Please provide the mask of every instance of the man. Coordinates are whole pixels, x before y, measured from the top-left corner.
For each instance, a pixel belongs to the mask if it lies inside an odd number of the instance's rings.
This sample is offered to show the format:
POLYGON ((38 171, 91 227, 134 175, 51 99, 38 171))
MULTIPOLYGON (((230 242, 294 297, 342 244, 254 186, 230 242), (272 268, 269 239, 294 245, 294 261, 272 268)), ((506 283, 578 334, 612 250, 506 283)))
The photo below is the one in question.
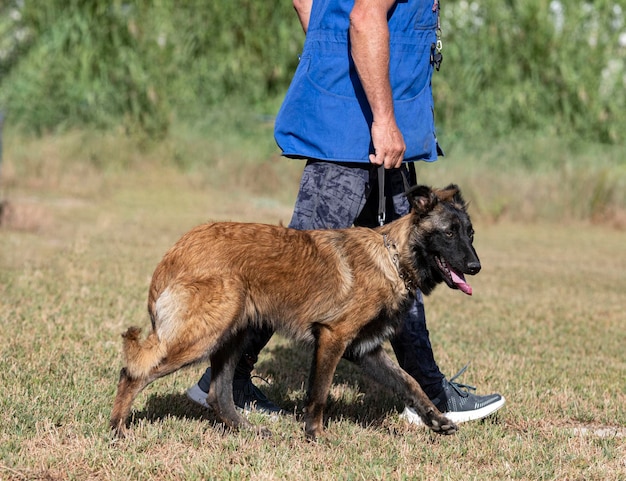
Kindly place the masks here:
MULTIPOLYGON (((345 228, 355 224, 374 226, 370 212, 377 190, 377 166, 385 166, 385 190, 392 195, 390 221, 409 212, 409 203, 404 195, 403 172, 407 171, 405 161, 436 161, 439 150, 435 134, 431 85, 439 10, 438 0, 294 0, 294 6, 307 37, 300 62, 276 120, 275 138, 285 156, 307 160, 289 228, 301 229, 345 228)), ((451 420, 457 423, 482 418, 504 406, 505 399, 498 394, 478 396, 469 392, 468 388, 445 378, 435 362, 426 325, 422 297, 419 291, 400 331, 390 342, 402 368, 416 379, 433 402, 451 420)), ((281 411, 251 382, 250 375, 260 351, 273 333, 267 330, 258 330, 237 368, 233 388, 235 404, 242 408, 272 413, 281 411)), ((210 367, 198 383, 187 391, 191 399, 205 406, 210 382, 210 367)), ((421 424, 419 416, 409 407, 401 415, 412 423, 421 424)))

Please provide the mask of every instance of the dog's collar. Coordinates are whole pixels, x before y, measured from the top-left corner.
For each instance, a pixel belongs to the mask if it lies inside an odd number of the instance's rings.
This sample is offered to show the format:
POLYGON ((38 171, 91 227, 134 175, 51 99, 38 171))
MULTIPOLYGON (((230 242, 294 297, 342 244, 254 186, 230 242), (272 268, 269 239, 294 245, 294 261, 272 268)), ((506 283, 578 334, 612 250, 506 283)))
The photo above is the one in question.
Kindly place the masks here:
POLYGON ((400 266, 399 253, 396 243, 388 238, 387 234, 383 234, 383 242, 391 257, 392 262, 396 268, 399 277, 404 281, 405 287, 410 293, 415 291, 414 283, 410 275, 400 266))

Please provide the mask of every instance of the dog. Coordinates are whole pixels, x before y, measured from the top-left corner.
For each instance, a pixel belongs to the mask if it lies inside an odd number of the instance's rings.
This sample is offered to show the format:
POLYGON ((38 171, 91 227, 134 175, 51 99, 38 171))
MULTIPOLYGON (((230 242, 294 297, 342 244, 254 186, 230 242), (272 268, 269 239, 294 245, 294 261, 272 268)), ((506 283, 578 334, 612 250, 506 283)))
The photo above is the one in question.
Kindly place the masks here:
MULTIPOLYGON (((313 440, 323 433, 323 412, 338 362, 344 355, 358 364, 374 379, 400 394, 407 405, 414 408, 426 425, 439 434, 453 434, 458 427, 438 411, 415 380, 387 355, 382 346, 384 340, 394 335, 414 299, 417 289, 427 296, 440 282, 471 295, 471 288, 463 276, 477 274, 482 266, 473 245, 474 230, 459 188, 452 184, 442 190, 419 185, 407 193, 412 204, 410 213, 382 227, 303 231, 273 225, 225 222, 200 225, 187 233, 166 253, 154 272, 149 290, 148 309, 153 331, 143 340, 140 328, 132 327, 122 336, 125 365, 121 370, 111 417, 111 428, 116 436, 123 437, 127 434, 126 422, 134 399, 141 390, 155 380, 206 358, 211 361, 212 377, 207 402, 227 427, 253 429, 253 425, 235 410, 232 392, 234 369, 243 351, 250 327, 267 325, 293 339, 314 344, 314 349, 304 412, 306 438, 313 440)), ((270 434, 266 428, 260 428, 261 434, 270 434)))

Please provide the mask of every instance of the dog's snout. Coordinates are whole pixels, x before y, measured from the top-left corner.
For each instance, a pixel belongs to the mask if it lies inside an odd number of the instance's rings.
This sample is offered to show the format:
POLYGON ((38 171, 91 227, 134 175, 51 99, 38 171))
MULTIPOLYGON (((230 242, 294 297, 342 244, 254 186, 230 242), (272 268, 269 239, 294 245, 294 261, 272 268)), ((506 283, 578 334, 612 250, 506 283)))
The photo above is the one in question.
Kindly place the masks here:
POLYGON ((467 273, 471 275, 475 275, 476 274, 481 270, 481 266, 480 262, 476 261, 474 262, 469 262, 467 266, 468 271, 467 273))

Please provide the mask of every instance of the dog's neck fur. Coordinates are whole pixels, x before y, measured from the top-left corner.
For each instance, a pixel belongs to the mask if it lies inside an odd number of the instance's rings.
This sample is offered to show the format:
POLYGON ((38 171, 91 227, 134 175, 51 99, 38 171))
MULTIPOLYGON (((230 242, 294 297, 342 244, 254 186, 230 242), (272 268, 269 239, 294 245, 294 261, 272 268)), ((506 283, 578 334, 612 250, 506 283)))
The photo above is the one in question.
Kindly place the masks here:
POLYGON ((416 272, 414 268, 414 260, 411 252, 409 236, 404 230, 411 230, 413 222, 412 216, 408 215, 382 227, 378 228, 383 237, 383 243, 388 252, 401 280, 403 281, 407 290, 411 295, 415 295, 416 289, 420 288, 420 283, 416 272))
POLYGON ((403 281, 407 290, 411 293, 415 291, 416 287, 414 284, 413 276, 400 264, 400 254, 398 248, 396 244, 387 234, 383 234, 383 242, 385 246, 398 273, 398 275, 403 281))

